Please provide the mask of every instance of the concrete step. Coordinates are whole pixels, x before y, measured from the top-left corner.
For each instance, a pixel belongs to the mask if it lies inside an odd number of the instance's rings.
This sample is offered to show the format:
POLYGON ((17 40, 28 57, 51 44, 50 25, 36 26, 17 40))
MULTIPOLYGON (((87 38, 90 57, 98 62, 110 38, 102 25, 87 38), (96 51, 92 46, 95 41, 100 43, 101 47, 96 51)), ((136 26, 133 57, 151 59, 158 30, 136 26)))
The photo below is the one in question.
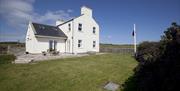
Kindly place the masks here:
POLYGON ((29 61, 16 60, 15 61, 14 63, 16 64, 20 64, 23 63, 21 64, 29 63, 29 61))
POLYGON ((15 60, 14 63, 28 63, 32 62, 33 59, 21 58, 19 58, 15 60))

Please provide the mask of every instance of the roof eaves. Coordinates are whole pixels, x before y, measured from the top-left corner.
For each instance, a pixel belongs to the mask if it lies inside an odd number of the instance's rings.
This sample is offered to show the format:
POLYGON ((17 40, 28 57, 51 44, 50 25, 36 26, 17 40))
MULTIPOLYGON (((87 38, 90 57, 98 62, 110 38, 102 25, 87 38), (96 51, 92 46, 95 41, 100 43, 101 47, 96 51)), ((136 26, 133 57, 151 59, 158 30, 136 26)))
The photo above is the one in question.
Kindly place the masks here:
POLYGON ((69 22, 75 20, 73 19, 75 18, 71 19, 61 24, 57 25, 57 27, 58 27, 69 22))
POLYGON ((37 37, 45 37, 54 38, 58 38, 67 39, 67 36, 65 37, 51 36, 47 36, 41 35, 34 35, 37 37))
POLYGON ((37 33, 34 27, 33 22, 30 22, 30 25, 35 35, 36 33, 37 35, 37 33))
POLYGON ((79 16, 66 21, 66 22, 63 23, 56 26, 58 27, 67 23, 74 20, 74 19, 79 18, 79 17, 85 15, 83 14, 79 16))

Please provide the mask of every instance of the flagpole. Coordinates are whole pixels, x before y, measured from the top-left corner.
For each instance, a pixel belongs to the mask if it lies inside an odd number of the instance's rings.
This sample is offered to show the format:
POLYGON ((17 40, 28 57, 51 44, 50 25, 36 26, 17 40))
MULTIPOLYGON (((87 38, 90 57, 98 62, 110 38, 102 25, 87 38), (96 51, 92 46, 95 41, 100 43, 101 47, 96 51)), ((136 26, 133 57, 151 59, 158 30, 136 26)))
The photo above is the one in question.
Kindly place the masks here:
POLYGON ((134 39, 134 52, 136 56, 136 49, 137 51, 136 46, 136 25, 134 23, 134 37, 133 35, 134 39))

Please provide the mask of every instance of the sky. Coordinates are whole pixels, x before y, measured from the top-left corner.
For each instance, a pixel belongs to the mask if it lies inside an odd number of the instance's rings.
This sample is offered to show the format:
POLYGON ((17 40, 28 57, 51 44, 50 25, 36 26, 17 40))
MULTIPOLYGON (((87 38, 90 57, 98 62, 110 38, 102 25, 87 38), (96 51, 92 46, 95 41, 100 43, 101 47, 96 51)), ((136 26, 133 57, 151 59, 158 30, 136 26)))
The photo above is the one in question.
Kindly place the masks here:
POLYGON ((83 6, 87 6, 93 10, 93 16, 96 21, 100 27, 100 43, 123 44, 133 44, 132 30, 133 32, 133 24, 136 24, 137 43, 140 43, 144 41, 156 41, 160 40, 161 36, 166 29, 170 26, 172 22, 176 22, 180 25, 180 0, 0 0, 0 41, 19 41, 24 42, 27 30, 27 26, 30 21, 44 24, 55 25, 56 20, 61 19, 67 20, 80 15, 80 8, 83 6))

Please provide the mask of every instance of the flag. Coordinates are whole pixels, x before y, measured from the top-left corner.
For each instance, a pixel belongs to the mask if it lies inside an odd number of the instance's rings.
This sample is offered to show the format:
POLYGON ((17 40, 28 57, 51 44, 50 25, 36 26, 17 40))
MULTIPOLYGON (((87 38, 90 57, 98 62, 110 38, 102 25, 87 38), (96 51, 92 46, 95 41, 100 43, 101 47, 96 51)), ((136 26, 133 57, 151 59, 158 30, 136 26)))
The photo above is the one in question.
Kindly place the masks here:
POLYGON ((134 31, 133 29, 132 36, 134 36, 134 31))
POLYGON ((134 52, 136 56, 136 27, 134 23, 134 28, 132 34, 132 35, 134 38, 134 52))

